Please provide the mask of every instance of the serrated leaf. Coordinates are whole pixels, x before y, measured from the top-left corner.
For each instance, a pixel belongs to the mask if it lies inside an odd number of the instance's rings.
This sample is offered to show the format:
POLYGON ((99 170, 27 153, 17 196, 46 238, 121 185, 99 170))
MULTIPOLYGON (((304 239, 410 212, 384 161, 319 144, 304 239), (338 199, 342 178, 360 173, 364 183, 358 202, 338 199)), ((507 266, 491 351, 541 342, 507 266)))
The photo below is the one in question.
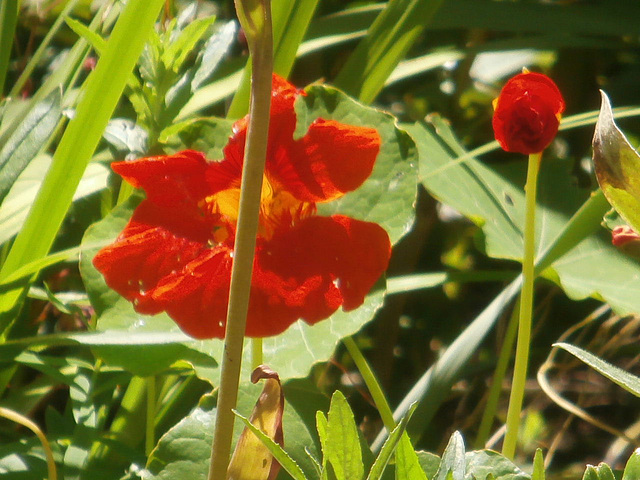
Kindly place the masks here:
POLYGON ((602 102, 593 140, 593 159, 596 175, 601 188, 609 202, 636 232, 640 232, 640 157, 624 135, 615 124, 610 102, 606 94, 601 90, 602 102))
POLYGON ((217 30, 215 34, 208 39, 202 50, 202 57, 200 63, 191 82, 191 90, 195 91, 207 81, 217 68, 224 57, 228 52, 236 37, 237 29, 237 25, 235 21, 229 21, 217 30))
MULTIPOLYGON (((415 410, 416 404, 414 404, 409 410, 409 411, 401 421, 393 430, 388 437, 373 464, 367 477, 367 480, 379 480, 384 472, 386 467, 404 435, 408 421, 415 410)), ((417 476, 412 479, 419 480, 417 476)))
POLYGON ((176 73, 179 72, 188 55, 192 52, 198 42, 206 32, 209 27, 215 22, 215 17, 198 18, 187 25, 179 34, 178 38, 171 42, 171 43, 162 54, 161 59, 167 69, 172 70, 176 73))
POLYGON ((640 397, 640 378, 622 369, 603 360, 589 352, 571 344, 563 343, 556 343, 554 346, 564 349, 624 389, 636 396, 640 397))
POLYGON ((625 467, 623 474, 622 480, 636 480, 640 478, 640 449, 636 449, 630 457, 625 467))
POLYGON ((48 141, 61 117, 61 94, 60 90, 55 90, 33 108, 7 140, 0 150, 0 203, 4 200, 16 180, 29 164, 36 156, 48 141))
POLYGON ((437 456, 423 452, 420 457, 415 451, 409 437, 405 431, 395 452, 395 480, 427 480, 427 478, 433 478, 441 460, 437 456), (427 473, 432 473, 428 477, 427 473))
POLYGON ((456 431, 451 436, 443 454, 441 460, 438 470, 433 480, 465 480, 466 470, 465 450, 464 441, 460 433, 456 431))
POLYGON ((333 393, 327 420, 326 433, 326 440, 323 446, 324 455, 333 468, 337 480, 354 480, 363 478, 364 468, 358 430, 350 406, 342 393, 338 390, 333 393))

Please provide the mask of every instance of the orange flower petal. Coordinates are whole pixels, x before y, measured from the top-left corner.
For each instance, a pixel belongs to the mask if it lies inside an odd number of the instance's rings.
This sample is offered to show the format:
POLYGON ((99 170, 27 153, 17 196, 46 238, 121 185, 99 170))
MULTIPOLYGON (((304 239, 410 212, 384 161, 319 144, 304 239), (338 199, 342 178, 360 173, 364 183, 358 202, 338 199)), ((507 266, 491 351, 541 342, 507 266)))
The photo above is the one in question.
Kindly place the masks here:
POLYGON ((381 140, 377 131, 372 128, 352 126, 331 120, 317 119, 310 127, 306 135, 286 149, 279 150, 275 156, 270 158, 267 168, 267 175, 274 178, 287 190, 294 194, 298 199, 308 202, 326 202, 337 199, 347 192, 357 189, 370 175, 380 148, 381 140))
POLYGON ((210 192, 204 177, 208 166, 208 162, 202 153, 190 150, 186 150, 173 155, 165 156, 148 157, 132 161, 112 162, 112 169, 134 187, 143 189, 147 195, 147 199, 159 205, 171 207, 180 207, 186 205, 195 205, 210 192))
POLYGON ((185 215, 178 221, 170 211, 161 210, 146 199, 138 207, 126 228, 115 242, 99 251, 93 259, 93 264, 103 275, 108 286, 133 303, 136 311, 146 314, 156 314, 164 309, 154 300, 152 293, 159 283, 165 276, 182 269, 184 265, 198 256, 206 249, 203 240, 202 222, 190 221, 185 215), (176 226, 181 227, 181 236, 175 232, 176 226))

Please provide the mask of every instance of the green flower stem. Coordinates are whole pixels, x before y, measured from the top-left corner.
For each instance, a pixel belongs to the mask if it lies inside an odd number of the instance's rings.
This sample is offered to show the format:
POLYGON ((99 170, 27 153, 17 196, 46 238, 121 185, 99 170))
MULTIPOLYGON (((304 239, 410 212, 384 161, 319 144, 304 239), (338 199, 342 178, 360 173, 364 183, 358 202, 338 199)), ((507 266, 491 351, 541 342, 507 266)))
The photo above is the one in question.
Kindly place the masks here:
POLYGON ((273 47, 270 5, 270 0, 251 0, 244 2, 235 0, 240 20, 251 21, 251 25, 244 25, 252 57, 252 80, 250 114, 242 176, 240 202, 231 279, 224 348, 210 468, 208 480, 220 480, 225 479, 230 456, 234 419, 233 410, 236 406, 240 371, 258 225, 261 193, 268 138, 272 81, 273 47), (247 11, 252 15, 248 18, 247 11))
POLYGON ((529 155, 527 178, 525 188, 525 210, 524 245, 524 254, 522 267, 523 277, 523 284, 520 299, 520 306, 519 323, 515 362, 512 386, 507 416, 506 431, 502 452, 507 458, 513 459, 516 447, 520 417, 524 395, 527 372, 530 343, 533 303, 533 289, 535 277, 534 267, 535 253, 535 216, 538 174, 542 153, 529 155))
POLYGON ((145 453, 148 458, 155 445, 155 432, 156 410, 156 380, 155 376, 150 376, 145 379, 146 383, 146 393, 147 401, 146 408, 145 453))
POLYGON ((371 395, 385 427, 390 433, 395 427, 395 421, 391 410, 385 396, 375 375, 353 338, 349 336, 343 339, 344 344, 357 367, 371 395))
POLYGON ((252 370, 263 364, 263 343, 262 338, 252 338, 251 342, 252 348, 252 370))
POLYGON ((5 418, 11 421, 19 424, 32 431, 40 441, 44 450, 47 463, 48 476, 48 480, 57 480, 56 466, 52 450, 49 442, 39 426, 26 417, 15 411, 2 407, 0 407, 0 417, 5 418))
POLYGON ((502 388, 504 378, 508 367, 516 337, 518 326, 518 320, 519 304, 515 305, 504 338, 495 369, 487 401, 478 431, 475 443, 475 448, 479 450, 484 449, 494 421, 502 388))

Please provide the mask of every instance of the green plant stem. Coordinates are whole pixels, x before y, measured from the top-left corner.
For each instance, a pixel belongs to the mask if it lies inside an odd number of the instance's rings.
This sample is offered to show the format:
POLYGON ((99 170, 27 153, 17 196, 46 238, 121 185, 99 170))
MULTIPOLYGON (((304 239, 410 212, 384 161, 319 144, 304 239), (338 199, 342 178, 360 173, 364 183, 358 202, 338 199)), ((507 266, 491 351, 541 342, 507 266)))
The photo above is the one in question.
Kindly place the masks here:
POLYGON ((504 338, 494 373, 486 405, 483 414, 475 443, 475 449, 484 449, 491 430, 497 409, 503 382, 510 360, 518 329, 518 323, 519 303, 515 304, 504 338))
POLYGON ((145 447, 145 455, 149 456, 155 445, 155 431, 156 409, 156 380, 155 376, 150 376, 145 379, 146 383, 146 392, 147 402, 146 406, 145 447))
POLYGON ((353 338, 349 336, 343 339, 344 344, 357 367, 371 395, 385 427, 390 432, 395 428, 396 424, 391 410, 385 396, 375 375, 353 338))
POLYGON ((0 417, 2 417, 19 424, 32 431, 39 439, 44 449, 47 463, 48 473, 48 480, 57 480, 56 466, 51 447, 46 437, 40 428, 28 418, 12 410, 0 406, 0 417))
POLYGON ((538 174, 542 153, 529 155, 527 178, 525 188, 525 216, 524 239, 524 254, 522 267, 523 277, 523 282, 520 299, 520 309, 518 334, 515 363, 512 386, 507 416, 506 431, 502 452, 507 458, 513 459, 515 452, 526 381, 530 344, 533 304, 533 289, 535 277, 534 267, 535 253, 535 216, 538 174))
POLYGON ((42 57, 48 48, 51 41, 56 35, 64 24, 65 19, 76 6, 80 0, 70 0, 65 6, 47 32, 45 36, 35 52, 32 56, 17 80, 12 87, 9 93, 8 97, 16 97, 20 92, 27 81, 39 63, 42 57))
POLYGON ((18 15, 18 8, 19 0, 3 0, 0 4, 0 99, 4 90, 4 85, 8 69, 18 15))
MULTIPOLYGON (((262 0, 261 6, 264 10, 263 23, 260 38, 248 42, 255 47, 252 52, 252 81, 250 114, 242 176, 240 201, 233 261, 223 356, 210 468, 208 480, 220 480, 225 479, 229 461, 235 415, 232 411, 236 406, 243 346, 258 226, 261 193, 268 138, 271 98, 273 54, 273 45, 270 6, 270 0, 262 0)), ((243 6, 237 2, 237 9, 243 6)))
POLYGON ((252 370, 263 364, 263 343, 262 338, 252 338, 251 342, 252 348, 252 370))

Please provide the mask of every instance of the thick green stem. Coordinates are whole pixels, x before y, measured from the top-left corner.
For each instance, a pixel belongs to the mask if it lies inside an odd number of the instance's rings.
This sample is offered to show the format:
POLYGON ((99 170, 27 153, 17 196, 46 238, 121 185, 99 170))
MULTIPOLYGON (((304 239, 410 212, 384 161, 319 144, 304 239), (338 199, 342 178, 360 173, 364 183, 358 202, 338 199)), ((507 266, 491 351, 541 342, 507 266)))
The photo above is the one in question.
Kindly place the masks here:
MULTIPOLYGON (((270 5, 270 0, 262 0, 261 4, 264 14, 260 31, 260 37, 250 42, 253 65, 250 116, 241 185, 241 192, 231 280, 223 356, 210 468, 208 480, 220 480, 225 479, 230 456, 234 419, 233 410, 236 406, 244 337, 258 226, 261 193, 268 138, 270 112, 272 77, 272 35, 270 5)), ((237 9, 243 8, 241 4, 237 3, 237 9)))
POLYGON ((252 338, 251 342, 252 350, 252 370, 263 364, 263 343, 262 338, 252 338))
POLYGON ((527 178, 525 188, 525 210, 524 245, 524 254, 522 267, 523 275, 523 285, 521 290, 519 324, 513 380, 507 416, 506 433, 502 453, 508 458, 512 459, 515 454, 521 412, 526 382, 531 332, 533 301, 533 289, 535 277, 534 267, 535 253, 535 216, 538 174, 542 153, 529 155, 527 178))
POLYGON ((146 390, 147 402, 146 409, 145 454, 149 456, 155 445, 155 432, 156 410, 156 379, 154 375, 146 378, 147 389, 146 390))
POLYGON ((508 368, 518 328, 518 324, 519 304, 515 306, 506 331, 494 373, 487 401, 476 439, 475 444, 475 449, 483 449, 488 439, 498 406, 504 378, 508 368))

